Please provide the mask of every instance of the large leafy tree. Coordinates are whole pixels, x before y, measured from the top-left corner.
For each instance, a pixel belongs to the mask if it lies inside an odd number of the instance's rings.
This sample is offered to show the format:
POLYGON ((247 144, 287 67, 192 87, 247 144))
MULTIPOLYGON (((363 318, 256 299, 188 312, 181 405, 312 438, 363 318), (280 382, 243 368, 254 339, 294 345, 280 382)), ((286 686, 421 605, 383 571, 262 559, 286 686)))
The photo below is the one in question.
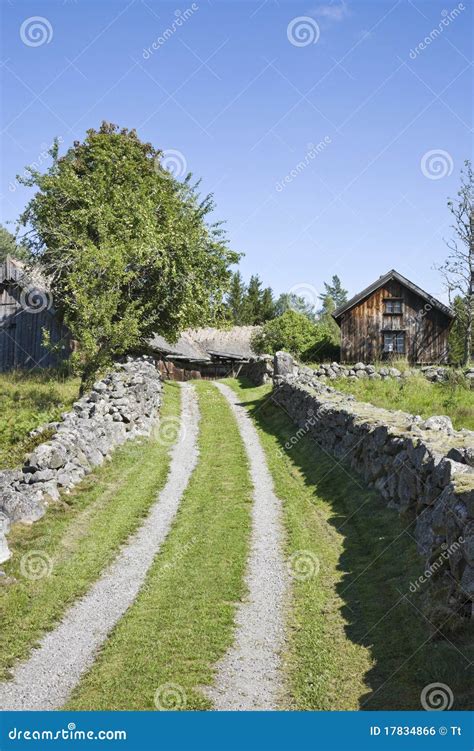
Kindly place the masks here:
POLYGON ((51 151, 53 164, 44 175, 33 169, 23 182, 38 189, 19 220, 27 229, 24 241, 49 277, 55 304, 78 343, 84 385, 88 384, 97 370, 110 362, 113 357, 137 347, 155 331, 173 340, 183 328, 211 323, 219 311, 230 278, 229 265, 238 261, 238 255, 227 248, 222 228, 206 220, 214 206, 211 196, 201 198, 189 175, 183 183, 176 179, 160 165, 161 152, 148 143, 142 142, 134 131, 103 123, 99 130, 88 130, 84 142, 75 142, 64 157, 59 157, 57 143, 51 151))
POLYGON ((449 254, 444 264, 438 267, 444 278, 446 288, 451 299, 453 295, 457 297, 457 313, 459 322, 458 331, 462 328, 464 341, 462 359, 462 364, 468 364, 472 356, 472 344, 474 321, 474 174, 471 161, 467 160, 461 173, 461 185, 456 199, 448 199, 448 206, 453 218, 452 228, 454 237, 447 243, 449 254))

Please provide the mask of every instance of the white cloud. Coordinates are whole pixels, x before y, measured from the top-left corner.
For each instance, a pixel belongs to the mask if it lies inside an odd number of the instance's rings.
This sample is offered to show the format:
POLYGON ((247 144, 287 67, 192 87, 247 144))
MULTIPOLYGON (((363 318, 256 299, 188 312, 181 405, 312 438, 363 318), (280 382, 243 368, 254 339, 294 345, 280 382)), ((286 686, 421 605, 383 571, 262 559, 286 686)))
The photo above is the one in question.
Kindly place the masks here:
POLYGON ((331 0, 330 2, 316 7, 312 13, 317 17, 322 18, 332 22, 340 22, 350 16, 350 11, 347 2, 344 0, 331 0))

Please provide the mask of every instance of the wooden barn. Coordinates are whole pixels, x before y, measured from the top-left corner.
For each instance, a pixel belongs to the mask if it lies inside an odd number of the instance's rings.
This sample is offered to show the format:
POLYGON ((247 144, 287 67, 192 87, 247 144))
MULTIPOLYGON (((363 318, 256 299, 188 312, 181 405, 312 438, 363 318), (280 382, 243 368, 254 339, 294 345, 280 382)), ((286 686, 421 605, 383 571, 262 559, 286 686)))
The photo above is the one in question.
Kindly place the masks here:
POLYGON ((148 342, 149 349, 156 358, 158 368, 165 379, 183 381, 195 378, 212 379, 246 374, 248 368, 255 355, 251 343, 252 337, 260 327, 252 326, 235 326, 228 329, 204 328, 188 329, 183 332, 176 343, 172 344, 160 335, 154 335, 148 342))
POLYGON ((71 340, 68 330, 59 320, 54 307, 52 297, 44 278, 36 272, 25 268, 24 264, 8 255, 4 262, 0 264, 0 371, 8 371, 16 368, 31 369, 37 367, 56 367, 62 359, 67 358, 71 351, 71 340), (44 345, 44 332, 47 332, 50 342, 58 347, 57 353, 44 345))
POLYGON ((370 363, 379 360, 405 357, 413 364, 435 364, 447 362, 448 353, 448 335, 455 316, 449 308, 396 271, 391 270, 335 311, 333 315, 341 330, 341 362, 353 363, 358 362, 370 363))

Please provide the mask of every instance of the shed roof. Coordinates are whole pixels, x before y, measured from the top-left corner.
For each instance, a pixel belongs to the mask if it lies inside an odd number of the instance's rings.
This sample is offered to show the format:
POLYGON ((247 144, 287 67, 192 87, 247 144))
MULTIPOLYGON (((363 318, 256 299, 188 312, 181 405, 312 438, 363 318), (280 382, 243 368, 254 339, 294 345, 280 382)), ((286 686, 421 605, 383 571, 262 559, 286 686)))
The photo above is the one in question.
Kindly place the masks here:
POLYGON ((186 359, 192 361, 211 361, 213 356, 221 357, 227 359, 248 359, 256 355, 251 345, 252 336, 260 329, 255 326, 235 326, 229 329, 218 329, 209 327, 185 330, 175 344, 171 344, 162 335, 154 335, 149 341, 150 348, 177 359, 186 359))
POLYGON ((333 318, 339 322, 343 314, 361 302, 389 281, 394 279, 425 300, 433 307, 439 310, 452 320, 456 316, 451 309, 409 280, 397 271, 393 269, 380 277, 370 285, 334 311, 333 318))

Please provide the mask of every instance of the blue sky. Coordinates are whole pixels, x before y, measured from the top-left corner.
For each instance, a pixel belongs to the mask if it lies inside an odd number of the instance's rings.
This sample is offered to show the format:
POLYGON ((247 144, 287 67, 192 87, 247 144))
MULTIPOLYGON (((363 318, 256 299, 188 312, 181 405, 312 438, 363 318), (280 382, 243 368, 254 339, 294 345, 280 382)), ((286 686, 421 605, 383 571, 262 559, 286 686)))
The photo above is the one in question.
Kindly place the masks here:
POLYGON ((443 239, 450 236, 446 197, 457 193, 460 167, 472 150, 472 3, 447 1, 282 1, 144 0, 2 0, 2 144, 1 222, 16 220, 30 193, 15 182, 15 175, 29 163, 41 161, 44 148, 56 136, 62 139, 62 150, 104 119, 137 129, 140 136, 165 151, 170 168, 179 174, 186 168, 202 178, 203 191, 215 193, 217 219, 225 219, 231 247, 246 254, 240 265, 245 278, 256 272, 278 292, 297 288, 309 298, 335 273, 353 294, 393 267, 444 300, 441 278, 432 266, 447 256, 443 239))

